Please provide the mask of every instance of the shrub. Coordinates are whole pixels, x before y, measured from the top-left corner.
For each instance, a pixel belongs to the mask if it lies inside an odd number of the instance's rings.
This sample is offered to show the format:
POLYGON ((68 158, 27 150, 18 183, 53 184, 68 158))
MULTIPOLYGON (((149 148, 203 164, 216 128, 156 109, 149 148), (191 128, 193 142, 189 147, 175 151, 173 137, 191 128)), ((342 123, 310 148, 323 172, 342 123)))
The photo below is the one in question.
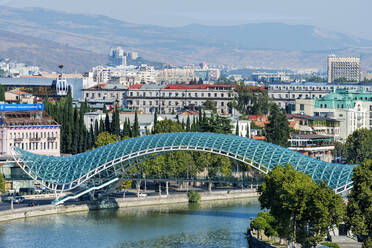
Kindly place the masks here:
POLYGON ((339 245, 331 242, 324 242, 320 244, 333 248, 340 248, 339 245))
POLYGON ((193 190, 190 190, 187 194, 189 201, 189 202, 194 203, 198 202, 201 198, 199 193, 193 190))

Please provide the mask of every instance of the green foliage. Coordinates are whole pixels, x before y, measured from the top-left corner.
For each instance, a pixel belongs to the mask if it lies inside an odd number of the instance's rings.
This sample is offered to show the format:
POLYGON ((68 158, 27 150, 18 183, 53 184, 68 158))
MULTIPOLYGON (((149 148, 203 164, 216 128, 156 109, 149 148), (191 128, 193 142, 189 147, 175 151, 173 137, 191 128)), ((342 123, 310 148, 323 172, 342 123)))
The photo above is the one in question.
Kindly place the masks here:
POLYGON ((5 101, 5 88, 1 83, 0 86, 0 101, 5 101))
POLYGON ((261 208, 266 208, 270 210, 270 214, 274 217, 276 221, 275 230, 281 238, 285 238, 296 241, 304 247, 310 247, 323 239, 327 232, 328 227, 339 224, 343 219, 345 212, 345 206, 341 197, 338 195, 323 182, 316 185, 309 176, 296 170, 292 166, 288 165, 284 168, 279 165, 266 175, 264 182, 259 190, 261 194, 259 200, 261 204, 261 208))
POLYGON ((353 187, 348 197, 347 214, 347 226, 354 232, 352 233, 367 235, 372 233, 372 160, 367 160, 360 165, 354 168, 353 173, 353 187))
POLYGON ((164 120, 157 122, 157 123, 154 129, 154 133, 169 133, 178 132, 182 132, 184 131, 181 124, 171 120, 166 119, 168 120, 164 120))
POLYGON ((5 193, 6 191, 5 189, 6 181, 3 175, 4 174, 0 174, 0 191, 1 193, 5 193))
POLYGON ((216 104, 217 105, 216 101, 208 100, 204 103, 204 109, 208 110, 212 110, 214 114, 215 112, 216 114, 217 110, 216 104))
POLYGON ((259 230, 257 231, 263 230, 265 235, 269 237, 274 237, 278 236, 278 234, 274 227, 276 225, 276 221, 274 217, 270 213, 264 212, 259 212, 258 215, 250 224, 251 229, 259 230))
POLYGON ((308 78, 307 81, 310 82, 323 82, 327 81, 323 78, 318 76, 312 76, 308 78))
POLYGON ((110 133, 105 131, 105 132, 100 133, 97 137, 97 139, 95 143, 95 146, 98 147, 104 146, 106 145, 120 141, 120 137, 119 136, 114 134, 110 134, 110 133))
POLYGON ((346 145, 340 142, 334 142, 335 149, 331 151, 333 156, 335 157, 339 157, 346 158, 347 154, 346 147, 346 145))
POLYGON ((279 108, 276 104, 273 104, 270 109, 269 122, 266 126, 265 129, 265 133, 266 141, 275 144, 285 147, 289 146, 288 145, 288 141, 290 132, 289 123, 286 117, 286 114, 281 110, 279 108))
POLYGON ((91 110, 88 106, 87 101, 81 104, 80 110, 73 107, 71 94, 68 94, 67 96, 59 100, 55 103, 50 103, 47 96, 43 102, 45 106, 45 111, 61 125, 61 143, 60 145, 62 153, 70 153, 74 154, 83 152, 92 147, 88 147, 88 140, 89 136, 88 131, 84 123, 84 114, 91 110))
POLYGON ((338 83, 353 82, 358 82, 355 80, 348 80, 348 79, 344 77, 341 77, 336 79, 335 78, 334 83, 338 83))
POLYGON ((136 137, 140 136, 139 125, 138 116, 136 111, 135 114, 135 119, 133 124, 131 137, 136 137))
POLYGON ((235 90, 237 95, 232 103, 231 102, 232 107, 236 108, 240 113, 248 115, 256 115, 267 114, 271 105, 269 97, 266 89, 260 89, 256 87, 246 87, 243 82, 239 84, 236 84, 235 90))
POLYGON ((120 185, 120 189, 122 190, 125 189, 123 190, 127 189, 130 189, 132 185, 132 180, 126 180, 120 185))
POLYGON ((187 194, 188 198, 190 203, 198 203, 196 202, 200 201, 201 198, 199 193, 193 190, 190 190, 187 194))
POLYGON ((340 248, 340 246, 338 244, 330 242, 322 242, 321 245, 322 245, 333 248, 340 248))
POLYGON ((361 163, 367 159, 372 159, 372 131, 364 128, 365 129, 359 129, 355 131, 347 138, 345 146, 346 146, 346 151, 347 159, 348 163, 353 163, 357 164, 361 163))

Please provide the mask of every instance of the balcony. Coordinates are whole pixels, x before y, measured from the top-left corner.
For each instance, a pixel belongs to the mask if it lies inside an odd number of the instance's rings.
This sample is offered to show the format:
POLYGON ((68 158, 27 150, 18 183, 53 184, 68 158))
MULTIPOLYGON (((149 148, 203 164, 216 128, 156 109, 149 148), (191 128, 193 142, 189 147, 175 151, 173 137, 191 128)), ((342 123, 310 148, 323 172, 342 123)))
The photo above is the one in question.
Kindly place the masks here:
POLYGON ((30 142, 38 142, 42 139, 39 137, 35 137, 37 138, 30 138, 30 142))

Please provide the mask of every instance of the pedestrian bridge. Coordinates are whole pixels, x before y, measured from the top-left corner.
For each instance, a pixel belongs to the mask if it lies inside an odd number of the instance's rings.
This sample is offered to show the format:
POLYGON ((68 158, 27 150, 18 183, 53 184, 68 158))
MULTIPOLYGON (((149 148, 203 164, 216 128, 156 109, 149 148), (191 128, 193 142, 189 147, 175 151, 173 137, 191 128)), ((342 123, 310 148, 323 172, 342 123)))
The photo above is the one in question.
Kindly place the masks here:
POLYGON ((199 151, 222 155, 242 162, 266 174, 276 166, 290 164, 296 169, 309 175, 314 181, 323 180, 338 193, 344 192, 352 187, 352 171, 355 165, 349 165, 329 163, 315 159, 280 146, 265 142, 237 136, 212 133, 183 132, 185 133, 172 133, 158 134, 134 138, 107 145, 78 155, 59 157, 38 155, 16 148, 12 150, 13 157, 20 167, 33 179, 48 188, 58 193, 71 190, 80 186, 88 188, 97 185, 97 181, 92 185, 92 179, 101 179, 100 183, 104 185, 123 174, 132 167, 148 159, 161 154, 177 151, 199 151))

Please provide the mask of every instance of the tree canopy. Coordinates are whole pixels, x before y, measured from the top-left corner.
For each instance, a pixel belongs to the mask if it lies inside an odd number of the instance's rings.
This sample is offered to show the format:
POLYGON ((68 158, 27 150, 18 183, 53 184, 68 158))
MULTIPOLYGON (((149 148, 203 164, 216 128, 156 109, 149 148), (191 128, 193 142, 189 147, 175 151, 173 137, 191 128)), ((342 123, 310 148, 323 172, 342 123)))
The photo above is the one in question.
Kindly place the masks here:
POLYGON ((372 160, 367 160, 360 165, 354 168, 353 173, 353 188, 348 196, 347 215, 347 224, 349 228, 353 231, 353 233, 365 235, 372 235, 372 160))
POLYGON ((339 224, 343 220, 345 212, 345 206, 341 197, 338 195, 323 182, 316 185, 309 176, 295 169, 290 164, 285 167, 278 166, 266 175, 263 184, 259 189, 260 195, 259 200, 261 204, 261 208, 267 208, 275 219, 275 223, 274 228, 280 237, 300 243, 304 247, 311 247, 322 240, 327 233, 328 227, 339 224))
POLYGON ((289 123, 286 117, 286 114, 275 104, 273 104, 270 109, 270 114, 268 118, 269 122, 266 126, 265 129, 265 133, 266 141, 275 144, 285 147, 289 146, 288 145, 289 133, 290 135, 289 123))
POLYGON ((355 131, 347 138, 345 146, 346 146, 346 151, 347 159, 348 163, 353 163, 357 164, 361 163, 367 159, 372 159, 372 131, 368 129, 359 129, 355 131))

